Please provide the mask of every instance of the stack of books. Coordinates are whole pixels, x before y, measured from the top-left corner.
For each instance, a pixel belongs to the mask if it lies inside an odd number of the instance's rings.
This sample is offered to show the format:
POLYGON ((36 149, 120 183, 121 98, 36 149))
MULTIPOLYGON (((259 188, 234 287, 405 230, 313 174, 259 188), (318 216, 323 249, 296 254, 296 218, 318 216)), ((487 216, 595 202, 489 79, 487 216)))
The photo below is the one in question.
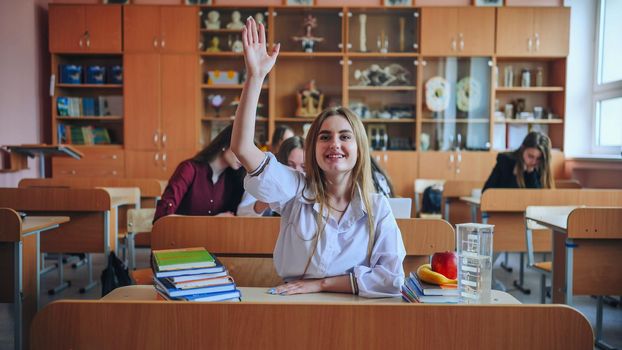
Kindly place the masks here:
POLYGON ((458 303, 460 298, 460 294, 456 284, 444 285, 435 285, 426 283, 420 280, 415 273, 411 272, 401 289, 403 300, 410 303, 458 303))
POLYGON ((232 277, 228 275, 228 271, 219 260, 212 255, 203 247, 192 248, 161 250, 154 250, 152 256, 152 265, 154 272, 154 284, 157 291, 164 299, 171 300, 204 301, 241 301, 241 292, 237 289, 232 277))

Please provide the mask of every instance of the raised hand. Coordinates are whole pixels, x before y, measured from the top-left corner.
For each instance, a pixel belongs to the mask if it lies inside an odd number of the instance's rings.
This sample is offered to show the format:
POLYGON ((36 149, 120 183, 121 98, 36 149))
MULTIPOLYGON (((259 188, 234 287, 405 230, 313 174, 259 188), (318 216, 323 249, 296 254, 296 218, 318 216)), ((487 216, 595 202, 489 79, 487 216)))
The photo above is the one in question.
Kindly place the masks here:
POLYGON ((255 77, 262 79, 265 77, 274 65, 280 49, 280 43, 274 46, 271 53, 268 54, 267 49, 265 28, 263 24, 257 25, 255 21, 252 17, 248 17, 245 27, 242 30, 242 38, 247 75, 248 78, 255 77))

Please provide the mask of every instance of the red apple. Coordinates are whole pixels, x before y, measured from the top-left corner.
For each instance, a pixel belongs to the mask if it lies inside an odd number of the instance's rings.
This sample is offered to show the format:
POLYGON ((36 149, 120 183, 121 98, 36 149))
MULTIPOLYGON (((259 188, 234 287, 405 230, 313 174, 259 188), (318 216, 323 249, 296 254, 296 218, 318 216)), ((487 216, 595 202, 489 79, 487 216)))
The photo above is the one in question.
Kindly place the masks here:
POLYGON ((455 252, 451 251, 447 251, 445 252, 440 252, 434 253, 432 257, 431 266, 432 270, 443 275, 449 279, 457 279, 457 256, 455 252))

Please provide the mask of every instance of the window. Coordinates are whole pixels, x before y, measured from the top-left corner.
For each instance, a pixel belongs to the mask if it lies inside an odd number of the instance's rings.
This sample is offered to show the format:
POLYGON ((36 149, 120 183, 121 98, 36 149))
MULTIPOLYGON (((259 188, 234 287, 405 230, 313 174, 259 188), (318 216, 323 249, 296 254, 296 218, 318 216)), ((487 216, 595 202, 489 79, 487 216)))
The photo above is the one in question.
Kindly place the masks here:
POLYGON ((619 62, 622 55, 622 13, 622 0, 600 0, 598 12, 597 41, 597 47, 595 60, 596 64, 596 76, 593 94, 594 127, 592 147, 593 153, 620 153, 622 145, 622 66, 619 62))

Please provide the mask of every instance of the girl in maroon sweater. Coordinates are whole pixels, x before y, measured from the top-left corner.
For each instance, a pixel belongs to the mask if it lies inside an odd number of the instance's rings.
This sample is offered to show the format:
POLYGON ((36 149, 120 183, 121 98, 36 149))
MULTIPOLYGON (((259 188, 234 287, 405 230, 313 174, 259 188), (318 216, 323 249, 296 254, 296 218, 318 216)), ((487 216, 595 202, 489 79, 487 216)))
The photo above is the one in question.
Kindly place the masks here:
POLYGON ((235 215, 239 203, 244 192, 243 183, 245 172, 237 158, 229 148, 231 137, 232 127, 228 126, 207 146, 193 157, 180 163, 170 179, 161 199, 158 203, 154 218, 154 222, 161 217, 172 214, 189 215, 235 215))

